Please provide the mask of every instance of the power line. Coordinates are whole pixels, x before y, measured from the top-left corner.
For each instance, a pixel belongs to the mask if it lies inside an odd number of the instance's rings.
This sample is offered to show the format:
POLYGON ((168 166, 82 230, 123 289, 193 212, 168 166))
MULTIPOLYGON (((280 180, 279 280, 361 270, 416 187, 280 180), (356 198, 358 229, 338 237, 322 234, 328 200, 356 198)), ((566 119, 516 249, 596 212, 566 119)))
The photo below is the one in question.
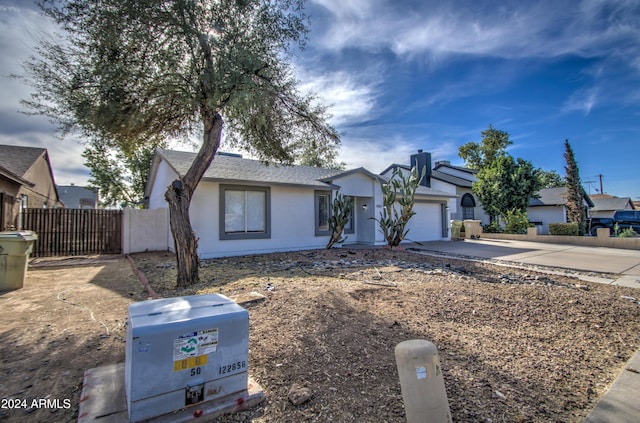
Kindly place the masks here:
POLYGON ((590 196, 591 192, 591 187, 594 182, 595 184, 595 181, 586 181, 583 183, 588 184, 588 193, 590 196))

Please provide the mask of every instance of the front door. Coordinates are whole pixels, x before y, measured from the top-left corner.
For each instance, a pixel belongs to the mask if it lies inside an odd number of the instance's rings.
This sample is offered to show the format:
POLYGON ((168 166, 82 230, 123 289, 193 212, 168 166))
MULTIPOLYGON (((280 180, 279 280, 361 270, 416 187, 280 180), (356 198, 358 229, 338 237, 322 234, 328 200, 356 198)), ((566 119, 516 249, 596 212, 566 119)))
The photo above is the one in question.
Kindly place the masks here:
POLYGON ((375 244, 376 228, 376 222, 369 218, 374 217, 375 207, 374 202, 372 197, 356 197, 354 202, 355 232, 357 238, 354 242, 371 244, 375 244))

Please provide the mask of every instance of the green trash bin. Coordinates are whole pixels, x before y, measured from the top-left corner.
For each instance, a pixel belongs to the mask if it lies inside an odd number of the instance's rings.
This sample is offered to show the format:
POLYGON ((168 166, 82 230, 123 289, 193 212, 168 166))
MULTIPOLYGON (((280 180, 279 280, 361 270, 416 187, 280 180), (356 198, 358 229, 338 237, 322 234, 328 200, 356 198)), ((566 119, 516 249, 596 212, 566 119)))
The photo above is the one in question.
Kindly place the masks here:
POLYGON ((0 232, 0 291, 15 290, 23 287, 26 274, 28 258, 33 248, 34 242, 37 238, 36 233, 29 231, 13 231, 9 232, 0 232))
POLYGON ((453 239, 460 238, 461 236, 461 229, 463 228, 463 224, 462 221, 456 220, 452 220, 451 223, 451 238, 453 239))

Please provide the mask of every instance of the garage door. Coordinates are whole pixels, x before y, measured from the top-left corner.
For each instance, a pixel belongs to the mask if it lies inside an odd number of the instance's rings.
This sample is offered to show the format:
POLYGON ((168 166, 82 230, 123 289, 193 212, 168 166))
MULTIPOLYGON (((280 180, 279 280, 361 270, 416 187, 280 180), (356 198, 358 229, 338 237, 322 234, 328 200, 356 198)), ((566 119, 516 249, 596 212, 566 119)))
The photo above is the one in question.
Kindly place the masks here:
POLYGON ((442 239, 442 211, 440 203, 416 203, 414 205, 414 210, 416 213, 411 219, 408 224, 409 232, 406 237, 412 241, 433 241, 442 239))

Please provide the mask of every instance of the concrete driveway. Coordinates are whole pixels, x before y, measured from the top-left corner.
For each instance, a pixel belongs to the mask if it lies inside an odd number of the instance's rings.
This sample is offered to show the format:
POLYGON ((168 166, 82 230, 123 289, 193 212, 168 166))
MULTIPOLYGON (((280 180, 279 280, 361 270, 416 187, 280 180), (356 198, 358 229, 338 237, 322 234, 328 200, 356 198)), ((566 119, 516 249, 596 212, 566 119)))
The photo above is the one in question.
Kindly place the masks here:
POLYGON ((622 275, 635 279, 640 279, 640 251, 622 249, 528 242, 524 241, 487 239, 482 238, 478 240, 450 241, 437 241, 425 242, 414 247, 426 251, 455 254, 477 258, 493 259, 521 263, 570 269, 574 270, 622 275))

